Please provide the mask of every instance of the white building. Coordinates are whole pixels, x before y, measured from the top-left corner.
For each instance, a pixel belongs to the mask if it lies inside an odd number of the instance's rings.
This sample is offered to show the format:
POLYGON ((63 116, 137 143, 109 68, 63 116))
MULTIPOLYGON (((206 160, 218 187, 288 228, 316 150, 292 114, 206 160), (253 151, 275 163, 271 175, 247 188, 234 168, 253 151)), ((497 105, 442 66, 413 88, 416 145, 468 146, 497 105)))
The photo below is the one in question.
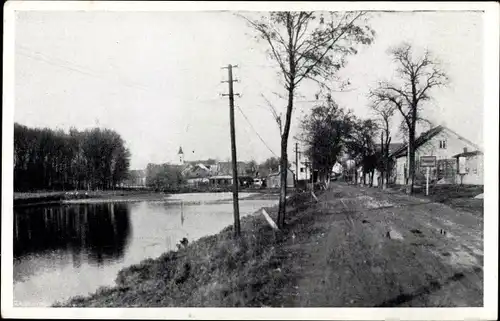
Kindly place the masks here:
MULTIPOLYGON (((466 139, 450 129, 442 125, 433 128, 421 134, 415 141, 416 148, 415 153, 416 181, 425 180, 425 168, 419 166, 419 160, 421 156, 436 156, 437 162, 437 166, 431 169, 431 181, 437 181, 441 183, 460 183, 457 180, 458 169, 456 155, 465 152, 479 151, 480 147, 466 139)), ((407 155, 408 146, 405 144, 391 154, 395 159, 396 163, 395 170, 395 184, 406 184, 406 179, 408 162, 407 155)))
MULTIPOLYGON (((295 159, 294 157, 293 162, 291 170, 294 172, 296 176, 297 180, 309 180, 311 175, 310 170, 310 162, 308 158, 305 154, 304 152, 300 152, 298 156, 298 173, 295 173, 296 172, 297 167, 295 165, 295 159)), ((303 151, 306 148, 302 148, 303 151)))

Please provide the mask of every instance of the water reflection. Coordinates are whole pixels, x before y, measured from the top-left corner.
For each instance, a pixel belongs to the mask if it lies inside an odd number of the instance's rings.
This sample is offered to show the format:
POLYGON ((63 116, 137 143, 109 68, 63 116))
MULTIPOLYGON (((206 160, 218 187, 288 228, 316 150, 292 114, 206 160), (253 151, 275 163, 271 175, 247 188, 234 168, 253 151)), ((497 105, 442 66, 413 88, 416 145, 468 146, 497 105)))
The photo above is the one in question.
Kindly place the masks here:
MULTIPOLYGON (((53 206, 16 208, 14 218, 14 305, 19 306, 49 306, 56 301, 65 300, 74 295, 85 295, 101 286, 112 286, 119 270, 144 259, 157 257, 167 251, 177 249, 176 245, 185 237, 191 243, 204 236, 216 233, 233 222, 233 212, 232 199, 222 194, 209 194, 199 195, 197 200, 194 196, 178 194, 175 202, 102 203, 98 204, 77 204, 53 206)), ((275 200, 241 200, 240 201, 240 216, 252 214, 261 207, 274 205, 275 200)))
POLYGON ((70 253, 76 266, 81 264, 82 259, 94 264, 100 265, 106 262, 112 262, 123 258, 130 235, 131 226, 128 207, 124 204, 114 203, 106 204, 88 204, 65 206, 30 207, 15 209, 14 222, 14 258, 18 258, 35 253, 59 251, 70 253))

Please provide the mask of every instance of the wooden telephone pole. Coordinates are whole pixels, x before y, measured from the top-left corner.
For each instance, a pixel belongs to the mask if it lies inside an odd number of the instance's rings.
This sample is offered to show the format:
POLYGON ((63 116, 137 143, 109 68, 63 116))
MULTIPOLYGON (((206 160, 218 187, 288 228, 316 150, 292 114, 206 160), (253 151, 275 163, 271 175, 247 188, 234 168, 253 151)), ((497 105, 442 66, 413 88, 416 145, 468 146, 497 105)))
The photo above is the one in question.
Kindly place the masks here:
POLYGON ((385 189, 384 181, 385 169, 385 165, 386 159, 385 161, 384 144, 384 132, 382 132, 381 135, 381 153, 380 153, 382 161, 382 167, 381 165, 382 170, 380 171, 380 175, 381 179, 380 182, 380 186, 379 186, 381 189, 385 189))
POLYGON ((298 184, 299 166, 298 159, 299 159, 298 155, 299 151, 298 148, 298 144, 296 141, 295 147, 296 165, 295 183, 295 187, 297 188, 298 184))
POLYGON ((230 64, 226 67, 222 67, 228 69, 228 80, 222 82, 227 82, 229 85, 229 94, 223 94, 223 96, 229 96, 230 125, 231 147, 232 162, 233 184, 233 201, 234 223, 234 232, 236 236, 240 236, 240 217, 239 212, 238 189, 237 157, 236 151, 235 134, 234 109, 234 95, 240 95, 238 94, 234 94, 233 89, 233 82, 237 82, 237 80, 233 80, 232 67, 237 68, 237 65, 233 66, 230 64))

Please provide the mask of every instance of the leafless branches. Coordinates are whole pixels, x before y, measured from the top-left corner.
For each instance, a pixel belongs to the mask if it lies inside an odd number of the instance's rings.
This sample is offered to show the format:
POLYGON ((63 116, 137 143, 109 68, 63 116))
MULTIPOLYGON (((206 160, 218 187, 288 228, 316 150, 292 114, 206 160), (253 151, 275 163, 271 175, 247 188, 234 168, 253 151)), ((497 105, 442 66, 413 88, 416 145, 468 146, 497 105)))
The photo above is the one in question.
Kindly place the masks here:
POLYGON ((319 20, 316 12, 301 12, 272 12, 258 20, 243 17, 268 46, 268 52, 271 59, 275 61, 279 67, 281 77, 284 81, 284 86, 287 92, 287 106, 284 124, 273 108, 273 116, 280 126, 281 140, 281 159, 282 165, 280 198, 278 220, 278 225, 283 228, 286 202, 287 147, 296 90, 297 86, 305 79, 311 80, 318 83, 321 87, 326 88, 328 80, 335 79, 336 72, 345 65, 345 57, 357 53, 354 46, 358 44, 370 44, 375 34, 367 25, 363 25, 361 19, 366 16, 366 12, 331 12, 326 20, 321 14, 319 20))
POLYGON ((409 192, 412 192, 414 172, 414 146, 416 126, 417 122, 426 120, 420 117, 420 112, 422 108, 422 102, 430 99, 430 92, 433 88, 440 87, 447 85, 449 80, 446 74, 441 68, 439 63, 436 58, 432 57, 431 53, 427 50, 420 56, 416 55, 411 44, 405 42, 399 46, 391 49, 390 53, 394 61, 398 66, 397 70, 398 82, 380 82, 377 88, 371 91, 369 96, 375 106, 386 108, 394 108, 400 112, 404 122, 401 127, 407 130, 408 136, 408 142, 410 146, 410 173, 411 179, 409 192))

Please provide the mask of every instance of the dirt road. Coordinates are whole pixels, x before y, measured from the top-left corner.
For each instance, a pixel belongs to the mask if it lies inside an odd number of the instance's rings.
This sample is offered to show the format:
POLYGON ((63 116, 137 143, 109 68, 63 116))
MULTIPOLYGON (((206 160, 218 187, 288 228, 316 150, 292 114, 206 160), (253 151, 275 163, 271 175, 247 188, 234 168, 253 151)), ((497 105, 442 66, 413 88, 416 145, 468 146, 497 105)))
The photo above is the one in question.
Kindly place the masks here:
POLYGON ((395 192, 383 192, 379 189, 358 187, 345 184, 337 184, 320 196, 318 203, 299 215, 294 216, 290 222, 290 229, 294 234, 292 240, 283 245, 282 252, 294 266, 290 267, 298 278, 288 286, 280 300, 282 306, 332 307, 450 307, 483 306, 483 218, 469 213, 456 211, 445 205, 434 203, 395 192))

